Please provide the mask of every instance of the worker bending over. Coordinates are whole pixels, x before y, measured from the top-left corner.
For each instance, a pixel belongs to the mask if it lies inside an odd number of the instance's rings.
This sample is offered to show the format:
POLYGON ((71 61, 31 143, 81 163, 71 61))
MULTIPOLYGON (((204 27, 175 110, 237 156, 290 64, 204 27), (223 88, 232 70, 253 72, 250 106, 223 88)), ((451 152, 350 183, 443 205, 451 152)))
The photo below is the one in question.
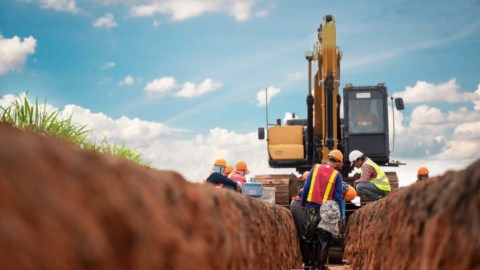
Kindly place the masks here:
POLYGON ((350 153, 349 158, 351 165, 361 169, 361 177, 353 183, 358 194, 363 194, 369 198, 375 200, 377 200, 387 195, 391 190, 390 184, 386 175, 380 168, 377 164, 367 157, 361 152, 357 150, 354 150, 350 153))
POLYGON ((340 219, 337 226, 341 226, 342 219, 344 218, 342 188, 343 179, 338 170, 343 164, 343 156, 341 152, 337 150, 332 150, 328 156, 328 160, 326 164, 315 164, 305 181, 303 191, 301 197, 301 207, 305 210, 308 206, 308 213, 309 219, 304 237, 305 241, 308 246, 308 257, 310 260, 310 265, 315 269, 327 269, 326 265, 329 249, 333 236, 331 232, 318 228, 319 223, 321 223, 320 209, 323 204, 330 200, 334 200, 338 204, 340 213, 340 219))
POLYGON ((223 175, 225 169, 227 165, 227 164, 225 159, 218 159, 214 161, 213 167, 208 176, 203 182, 206 183, 211 183, 215 185, 219 188, 233 189, 234 190, 241 191, 242 187, 241 183, 234 181, 223 175))

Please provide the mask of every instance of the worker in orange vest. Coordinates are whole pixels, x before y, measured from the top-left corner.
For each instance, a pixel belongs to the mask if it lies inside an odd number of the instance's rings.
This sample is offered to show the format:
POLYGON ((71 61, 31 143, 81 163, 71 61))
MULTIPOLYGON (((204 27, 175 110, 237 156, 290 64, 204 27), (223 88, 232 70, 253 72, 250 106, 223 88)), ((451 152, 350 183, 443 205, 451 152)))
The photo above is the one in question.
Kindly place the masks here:
POLYGON ((333 199, 338 205, 339 216, 338 225, 339 232, 344 216, 343 205, 342 186, 343 180, 342 176, 338 171, 343 164, 343 154, 338 150, 333 150, 328 155, 328 160, 326 164, 315 164, 308 176, 305 182, 301 198, 301 206, 304 210, 308 208, 308 212, 309 220, 307 224, 306 232, 303 237, 308 245, 308 249, 310 264, 314 269, 327 269, 326 264, 330 245, 334 237, 331 232, 318 227, 321 221, 320 211, 322 204, 333 199))
POLYGON ((364 106, 358 106, 359 110, 353 117, 353 122, 352 120, 353 127, 353 131, 357 132, 370 131, 374 131, 371 129, 374 129, 379 124, 378 117, 370 111, 369 110, 367 106, 363 105, 364 106))
POLYGON ((423 166, 419 168, 417 174, 417 182, 425 179, 429 178, 429 173, 428 169, 424 166, 423 166))
POLYGON ((219 188, 224 188, 237 190, 237 191, 241 190, 242 186, 237 182, 230 179, 223 175, 223 173, 227 165, 225 164, 227 164, 225 159, 218 159, 214 161, 213 167, 208 176, 205 180, 202 181, 205 183, 211 183, 215 185, 219 188))

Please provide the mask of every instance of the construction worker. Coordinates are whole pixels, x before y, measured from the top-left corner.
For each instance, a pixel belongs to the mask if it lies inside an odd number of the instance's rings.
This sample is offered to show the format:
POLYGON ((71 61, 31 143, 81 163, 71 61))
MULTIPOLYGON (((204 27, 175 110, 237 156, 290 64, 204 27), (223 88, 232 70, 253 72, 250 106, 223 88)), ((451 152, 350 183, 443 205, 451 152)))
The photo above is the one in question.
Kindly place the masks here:
POLYGON ((218 159, 214 161, 213 167, 208 176, 204 181, 204 183, 211 183, 215 185, 220 188, 232 189, 235 190, 240 191, 242 187, 242 185, 237 182, 230 179, 223 175, 223 173, 226 167, 226 163, 225 159, 218 159))
POLYGON ((354 186, 358 194, 363 194, 369 198, 375 200, 377 200, 387 195, 391 190, 390 184, 388 179, 385 173, 381 170, 379 166, 369 158, 365 156, 362 152, 357 150, 354 150, 350 153, 349 158, 351 165, 361 169, 361 177, 354 182, 354 186))
MULTIPOLYGON (((302 260, 305 266, 309 266, 307 246, 303 237, 305 233, 308 220, 308 213, 306 209, 301 209, 301 194, 303 189, 300 189, 295 197, 292 198, 290 205, 290 210, 292 214, 297 231, 299 239, 299 243, 302 256, 302 260)), ((302 176, 302 182, 308 177, 309 171, 306 171, 302 176)))
POLYGON ((250 174, 250 169, 249 171, 246 164, 244 161, 240 161, 236 163, 235 170, 228 175, 228 178, 233 179, 231 180, 239 182, 242 186, 243 188, 243 184, 247 181, 246 179, 246 175, 250 174))
POLYGON ((230 173, 234 170, 233 166, 229 165, 227 165, 227 166, 224 171, 224 173, 223 171, 224 176, 228 177, 230 173))
POLYGON ((310 260, 310 265, 315 269, 327 269, 326 265, 329 249, 333 236, 331 232, 318 228, 319 223, 321 222, 320 211, 322 204, 330 200, 334 200, 338 205, 340 219, 338 222, 339 232, 344 217, 343 204, 342 187, 343 179, 338 170, 339 170, 343 163, 343 154, 338 150, 333 150, 328 155, 328 159, 326 164, 315 164, 311 170, 305 182, 301 198, 301 208, 304 210, 308 208, 309 222, 308 220, 306 231, 303 237, 308 247, 308 256, 310 260))
POLYGON ((429 173, 428 169, 424 166, 423 166, 419 168, 417 174, 417 182, 425 179, 429 178, 429 173))
POLYGON ((370 111, 369 111, 368 107, 363 104, 357 107, 358 111, 354 114, 353 119, 350 123, 354 126, 352 130, 356 132, 373 131, 377 126, 379 122, 377 116, 370 111))

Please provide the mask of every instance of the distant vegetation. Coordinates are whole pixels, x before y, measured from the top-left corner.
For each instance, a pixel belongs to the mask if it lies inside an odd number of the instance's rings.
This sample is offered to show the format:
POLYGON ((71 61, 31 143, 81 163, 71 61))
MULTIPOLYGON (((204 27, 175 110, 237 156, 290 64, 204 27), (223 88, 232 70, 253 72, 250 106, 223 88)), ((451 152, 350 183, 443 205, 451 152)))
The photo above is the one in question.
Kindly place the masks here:
POLYGON ((33 131, 45 135, 53 136, 77 145, 82 149, 89 152, 111 154, 121 157, 145 166, 150 166, 150 162, 148 163, 142 162, 141 157, 137 150, 129 148, 123 144, 119 146, 116 144, 109 144, 106 137, 100 144, 90 139, 93 131, 86 126, 77 124, 72 122, 72 115, 66 119, 59 118, 60 110, 47 109, 46 100, 44 104, 39 106, 37 96, 35 104, 30 104, 26 94, 22 102, 22 98, 19 94, 17 99, 9 107, 0 106, 0 122, 7 122, 20 129, 33 131))

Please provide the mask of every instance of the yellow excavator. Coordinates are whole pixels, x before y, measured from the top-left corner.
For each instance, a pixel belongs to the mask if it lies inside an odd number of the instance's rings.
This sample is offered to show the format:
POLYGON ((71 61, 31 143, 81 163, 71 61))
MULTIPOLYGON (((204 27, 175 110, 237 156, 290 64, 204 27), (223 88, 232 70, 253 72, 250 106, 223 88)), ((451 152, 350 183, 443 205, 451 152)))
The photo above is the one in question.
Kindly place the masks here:
MULTIPOLYGON (((353 150, 360 150, 380 166, 397 166, 401 163, 390 160, 388 114, 388 96, 387 89, 384 83, 371 86, 354 86, 348 82, 343 89, 343 108, 344 118, 340 118, 340 111, 342 99, 339 93, 340 79, 340 61, 342 57, 342 53, 336 43, 336 28, 334 16, 328 15, 323 18, 324 22, 318 29, 318 39, 315 44, 313 51, 306 52, 305 56, 309 64, 309 88, 306 100, 307 108, 307 119, 289 119, 283 126, 278 118, 276 124, 268 124, 267 118, 267 136, 269 164, 271 168, 294 168, 300 173, 311 169, 314 164, 326 159, 329 152, 334 149, 340 150, 344 155, 344 175, 350 168, 347 156, 353 150), (317 62, 318 70, 312 75, 312 62, 317 62), (371 116, 361 119, 357 117, 362 111, 371 116)), ((405 109, 402 98, 395 98, 395 104, 398 110, 405 109)), ((258 130, 258 139, 265 139, 265 129, 261 126, 258 130)))
MULTIPOLYGON (((276 124, 268 124, 268 106, 267 109, 267 135, 263 126, 258 129, 258 138, 263 139, 267 136, 269 166, 273 168, 293 168, 301 174, 311 169, 314 164, 326 161, 328 153, 336 148, 344 154, 343 168, 341 172, 346 182, 352 185, 354 180, 347 178, 352 169, 348 157, 349 153, 354 150, 359 150, 380 166, 399 166, 400 162, 390 160, 388 113, 388 95, 385 83, 368 86, 357 86, 347 83, 343 89, 343 119, 341 115, 342 98, 339 93, 340 79, 340 64, 342 57, 342 53, 336 43, 336 28, 334 16, 326 15, 318 30, 318 38, 314 45, 313 51, 306 52, 305 56, 308 61, 309 81, 306 101, 307 107, 307 119, 290 119, 282 126, 281 119, 277 119, 276 124), (316 72, 312 75, 312 62, 317 64, 316 72)), ((403 99, 391 97, 392 107, 394 102, 398 110, 404 110, 403 99)), ((341 246, 340 259, 343 252, 343 237, 337 243, 341 246)), ((387 173, 387 177, 397 179, 395 173, 387 173)))

